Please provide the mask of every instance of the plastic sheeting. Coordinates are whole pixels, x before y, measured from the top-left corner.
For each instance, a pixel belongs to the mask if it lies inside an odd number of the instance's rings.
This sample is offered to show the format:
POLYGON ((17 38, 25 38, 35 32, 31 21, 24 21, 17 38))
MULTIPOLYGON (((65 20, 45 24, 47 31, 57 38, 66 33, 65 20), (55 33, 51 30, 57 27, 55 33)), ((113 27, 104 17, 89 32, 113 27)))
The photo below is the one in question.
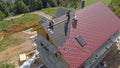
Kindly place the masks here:
POLYGON ((24 62, 20 68, 30 68, 31 66, 35 61, 35 54, 32 58, 25 62, 24 62))

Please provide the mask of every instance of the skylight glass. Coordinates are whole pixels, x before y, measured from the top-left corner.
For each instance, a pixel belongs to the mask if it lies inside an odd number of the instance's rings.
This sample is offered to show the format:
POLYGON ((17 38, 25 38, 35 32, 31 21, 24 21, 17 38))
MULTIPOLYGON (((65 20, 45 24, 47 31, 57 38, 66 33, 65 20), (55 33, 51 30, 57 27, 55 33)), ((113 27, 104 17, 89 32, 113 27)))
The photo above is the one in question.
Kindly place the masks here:
POLYGON ((79 43, 82 47, 85 46, 86 43, 84 39, 83 39, 79 34, 76 38, 79 43))

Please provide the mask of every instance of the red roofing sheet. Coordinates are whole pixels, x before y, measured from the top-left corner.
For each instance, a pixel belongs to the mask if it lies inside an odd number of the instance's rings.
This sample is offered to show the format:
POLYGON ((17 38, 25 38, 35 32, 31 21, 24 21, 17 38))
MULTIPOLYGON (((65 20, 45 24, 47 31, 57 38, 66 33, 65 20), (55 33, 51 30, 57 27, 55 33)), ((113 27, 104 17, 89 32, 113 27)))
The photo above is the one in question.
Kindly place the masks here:
POLYGON ((78 10, 76 13, 76 14, 78 17, 78 19, 77 28, 72 28, 71 26, 71 30, 69 40, 67 40, 63 47, 60 48, 60 50, 65 60, 69 63, 71 68, 81 68, 81 65, 93 54, 102 46, 103 46, 104 43, 116 32, 120 29, 120 22, 119 18, 115 16, 111 10, 101 2, 98 3, 91 6, 89 6, 81 10, 78 10), (74 38, 78 35, 81 35, 83 39, 84 39, 87 44, 83 47, 81 47, 77 40, 74 38))

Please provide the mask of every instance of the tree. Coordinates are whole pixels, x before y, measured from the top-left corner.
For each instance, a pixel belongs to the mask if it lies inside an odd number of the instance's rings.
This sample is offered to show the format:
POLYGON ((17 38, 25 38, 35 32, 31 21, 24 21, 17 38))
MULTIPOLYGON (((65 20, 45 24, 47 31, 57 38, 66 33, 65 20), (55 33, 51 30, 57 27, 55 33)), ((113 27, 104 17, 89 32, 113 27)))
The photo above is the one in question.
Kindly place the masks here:
POLYGON ((30 11, 39 10, 37 9, 42 9, 42 1, 40 0, 29 0, 29 5, 28 3, 30 10, 30 11))
POLYGON ((120 0, 112 0, 110 6, 110 8, 114 11, 116 15, 120 18, 120 0))
POLYGON ((47 0, 42 0, 43 8, 47 8, 47 0))
POLYGON ((16 4, 9 2, 6 3, 6 4, 8 8, 9 12, 9 15, 13 15, 17 14, 17 9, 16 4))
POLYGON ((68 1, 69 8, 70 7, 77 9, 79 6, 80 8, 81 0, 70 0, 72 1, 68 1))
POLYGON ((5 15, 1 10, 0 13, 0 21, 4 19, 5 15))
POLYGON ((22 1, 24 0, 17 0, 16 3, 18 11, 18 12, 23 13, 25 13, 29 11, 28 5, 27 7, 24 2, 22 1))
POLYGON ((6 3, 5 3, 1 0, 0 1, 0 10, 7 16, 9 16, 9 11, 7 5, 6 7, 6 3))
POLYGON ((56 7, 57 5, 57 1, 55 0, 48 0, 48 4, 49 3, 51 7, 56 7))
POLYGON ((29 0, 23 0, 23 2, 27 5, 29 5, 29 0))

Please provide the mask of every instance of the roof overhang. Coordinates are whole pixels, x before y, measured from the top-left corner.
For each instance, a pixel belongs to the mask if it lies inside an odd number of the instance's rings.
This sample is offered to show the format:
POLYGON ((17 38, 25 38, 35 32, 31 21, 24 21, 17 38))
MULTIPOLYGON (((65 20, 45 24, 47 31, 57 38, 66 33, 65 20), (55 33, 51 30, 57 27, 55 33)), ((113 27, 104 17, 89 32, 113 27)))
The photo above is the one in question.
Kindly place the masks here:
POLYGON ((91 57, 85 62, 84 67, 85 68, 95 68, 105 57, 115 46, 117 44, 117 40, 120 39, 119 36, 120 38, 120 31, 116 32, 103 46, 94 53, 92 57, 91 57))

